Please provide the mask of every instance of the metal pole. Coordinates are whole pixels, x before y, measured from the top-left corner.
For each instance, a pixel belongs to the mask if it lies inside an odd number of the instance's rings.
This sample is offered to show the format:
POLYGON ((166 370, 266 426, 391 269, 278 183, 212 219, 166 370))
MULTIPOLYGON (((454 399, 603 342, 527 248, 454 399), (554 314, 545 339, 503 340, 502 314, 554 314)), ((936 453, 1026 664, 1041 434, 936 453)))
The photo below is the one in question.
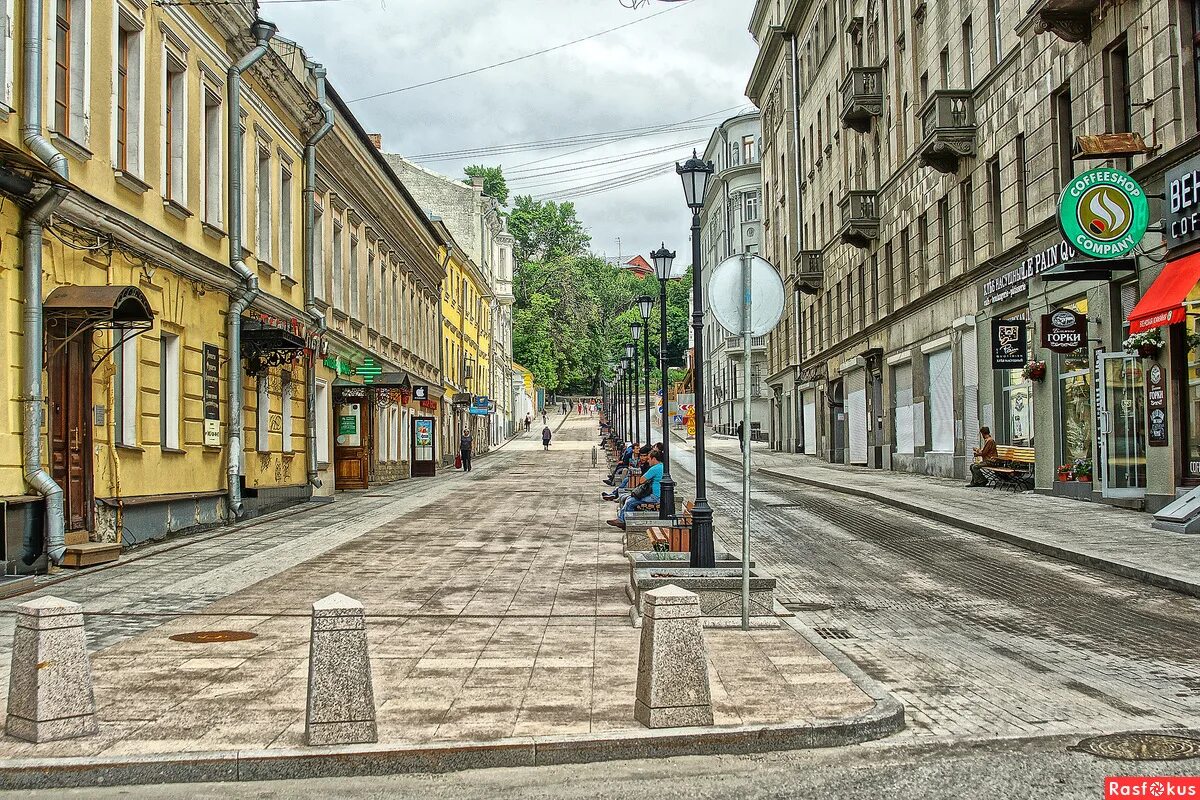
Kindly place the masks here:
POLYGON ((637 345, 636 339, 634 343, 633 355, 630 362, 632 377, 632 414, 635 434, 634 438, 641 444, 647 444, 641 440, 640 409, 639 395, 640 387, 637 345))
POLYGON ((692 240, 693 340, 693 367, 695 435, 695 462, 696 498, 692 513, 692 530, 690 539, 691 567, 711 568, 715 566, 715 559, 712 524, 712 510, 707 501, 706 492, 705 446, 705 413, 703 368, 704 364, 703 351, 703 294, 701 268, 701 236, 700 208, 693 210, 691 233, 692 240))
POLYGON ((752 301, 752 254, 742 253, 742 266, 743 305, 742 314, 743 366, 743 416, 741 441, 743 458, 742 477, 742 630, 749 630, 750 604, 750 494, 751 459, 751 379, 752 355, 751 351, 752 301))
POLYGON ((648 320, 645 320, 643 336, 643 355, 645 375, 645 387, 644 391, 645 407, 645 426, 647 443, 652 442, 651 411, 650 380, 651 376, 650 363, 649 340, 649 325, 648 320))
POLYGON ((672 519, 675 514, 675 501, 674 497, 675 485, 670 472, 670 425, 668 381, 669 373, 667 359, 667 303, 666 280, 660 280, 660 331, 659 354, 661 373, 661 383, 663 399, 662 430, 663 460, 663 477, 661 481, 660 519, 672 519))

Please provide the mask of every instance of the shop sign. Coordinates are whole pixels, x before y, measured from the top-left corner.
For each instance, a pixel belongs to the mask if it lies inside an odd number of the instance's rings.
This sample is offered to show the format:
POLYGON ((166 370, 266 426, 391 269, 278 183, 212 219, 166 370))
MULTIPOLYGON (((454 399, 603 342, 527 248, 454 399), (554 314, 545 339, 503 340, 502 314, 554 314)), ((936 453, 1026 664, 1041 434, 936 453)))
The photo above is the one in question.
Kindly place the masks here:
POLYGON ((1148 445, 1154 447, 1168 446, 1167 401, 1167 395, 1165 371, 1159 363, 1151 363, 1147 375, 1147 414, 1149 422, 1148 435, 1148 445))
POLYGON ((416 447, 433 447, 433 420, 425 419, 419 419, 415 421, 415 443, 416 447))
POLYGON ((429 399, 428 394, 428 386, 422 385, 413 386, 413 399, 420 401, 425 401, 429 399))
POLYGON ((996 370, 1015 369, 1023 368, 1027 362, 1027 321, 1023 319, 1014 319, 992 318, 992 368, 996 370))
POLYGON ((1149 208, 1145 192, 1137 181, 1125 172, 1109 168, 1097 168, 1079 175, 1065 187, 1059 199, 1058 214, 1059 226, 1065 238, 1083 255, 1103 259, 1108 259, 1126 256, 1140 243, 1146 232, 1149 222, 1149 208))
POLYGON ((1167 171, 1165 178, 1168 202, 1164 220, 1164 228, 1169 248, 1177 247, 1200 239, 1200 156, 1196 156, 1180 165, 1167 171))
POLYGON ((342 415, 338 417, 338 427, 337 436, 353 436, 357 434, 357 423, 358 419, 356 415, 351 414, 349 415, 342 415))
POLYGON ((420 400, 420 407, 424 409, 432 410, 436 410, 438 406, 437 402, 432 400, 420 400))
POLYGON ((487 411, 490 407, 490 398, 486 396, 475 396, 472 401, 472 409, 480 409, 487 411))
POLYGON ((203 416, 203 446, 220 446, 220 385, 219 381, 220 359, 220 352, 216 344, 204 343, 202 347, 202 394, 203 416))
POLYGON ((353 366, 339 356, 333 356, 331 357, 325 357, 322 362, 324 366, 332 371, 337 375, 343 377, 349 377, 356 374, 353 366))
POLYGON ((302 323, 296 318, 281 318, 262 312, 252 311, 248 316, 264 325, 284 330, 304 340, 305 346, 309 353, 323 357, 327 354, 328 346, 324 332, 319 328, 306 325, 302 323))
POLYGON ((1040 335, 1042 346, 1056 353, 1072 353, 1087 345, 1087 317, 1069 309, 1057 309, 1051 313, 1042 316, 1040 335))
POLYGON ((362 376, 365 383, 370 384, 383 373, 382 367, 370 357, 366 357, 363 364, 354 369, 354 374, 362 376))
POLYGON ((982 301, 985 306, 1021 297, 1027 289, 1029 280, 1045 271, 1076 257, 1079 253, 1068 243, 1064 241, 1056 244, 1027 258, 1017 267, 1004 274, 986 281, 983 286, 982 301))

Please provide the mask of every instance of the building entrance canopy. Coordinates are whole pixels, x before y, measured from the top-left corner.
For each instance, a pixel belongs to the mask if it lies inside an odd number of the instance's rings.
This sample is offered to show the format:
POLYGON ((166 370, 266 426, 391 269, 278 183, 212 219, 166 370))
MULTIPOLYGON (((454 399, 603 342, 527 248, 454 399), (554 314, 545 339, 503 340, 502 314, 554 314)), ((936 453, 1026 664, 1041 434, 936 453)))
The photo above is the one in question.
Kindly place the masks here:
POLYGON ((1168 263, 1129 315, 1130 333, 1137 333, 1181 322, 1186 316, 1186 298, 1200 279, 1200 252, 1168 263))

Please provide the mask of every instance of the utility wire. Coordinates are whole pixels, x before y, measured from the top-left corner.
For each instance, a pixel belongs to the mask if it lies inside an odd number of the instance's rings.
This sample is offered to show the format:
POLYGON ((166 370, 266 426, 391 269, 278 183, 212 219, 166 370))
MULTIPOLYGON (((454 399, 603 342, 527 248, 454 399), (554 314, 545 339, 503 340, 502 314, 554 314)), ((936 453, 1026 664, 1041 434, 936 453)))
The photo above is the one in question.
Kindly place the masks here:
POLYGON ((560 168, 551 169, 516 177, 505 176, 507 183, 511 186, 531 181, 540 181, 545 178, 556 175, 576 175, 566 180, 578 180, 578 174, 604 168, 623 162, 643 159, 649 156, 660 154, 669 151, 696 146, 708 140, 702 139, 683 142, 676 142, 666 145, 645 150, 617 158, 602 158, 586 160, 573 165, 564 165, 560 168))
POLYGON ((408 86, 369 95, 347 101, 347 103, 355 103, 392 95, 445 82, 518 62, 559 50, 615 32, 641 23, 691 4, 692 0, 686 0, 684 2, 647 16, 636 19, 630 22, 561 44, 481 67, 408 86))

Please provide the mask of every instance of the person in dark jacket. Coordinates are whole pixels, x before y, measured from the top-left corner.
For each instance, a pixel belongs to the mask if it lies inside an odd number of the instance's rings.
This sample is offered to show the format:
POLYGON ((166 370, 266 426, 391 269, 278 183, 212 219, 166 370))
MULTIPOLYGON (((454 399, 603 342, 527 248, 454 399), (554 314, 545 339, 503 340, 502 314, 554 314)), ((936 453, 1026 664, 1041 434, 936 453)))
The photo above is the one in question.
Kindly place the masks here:
POLYGON ((464 429, 459 445, 463 468, 463 472, 470 472, 472 468, 472 459, 473 438, 469 429, 464 429))
POLYGON ((552 436, 552 432, 548 425, 543 428, 542 435, 542 439, 544 450, 548 450, 552 436))
POLYGON ((971 481, 966 485, 970 487, 983 487, 988 485, 988 479, 983 473, 983 469, 988 466, 994 466, 999 464, 997 445, 990 432, 990 428, 986 426, 980 428, 980 434, 982 442, 981 447, 974 449, 974 454, 980 460, 970 465, 971 481))

